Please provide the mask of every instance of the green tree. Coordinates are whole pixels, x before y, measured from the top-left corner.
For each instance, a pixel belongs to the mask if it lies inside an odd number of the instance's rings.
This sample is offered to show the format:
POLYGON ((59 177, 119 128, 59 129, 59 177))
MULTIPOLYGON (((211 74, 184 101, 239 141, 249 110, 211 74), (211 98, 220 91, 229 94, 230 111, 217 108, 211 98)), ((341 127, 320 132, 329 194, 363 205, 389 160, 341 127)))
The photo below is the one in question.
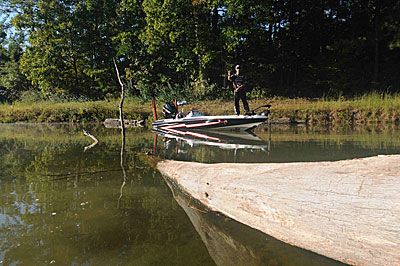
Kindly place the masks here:
POLYGON ((167 1, 143 0, 143 10, 145 13, 146 23, 139 40, 144 44, 147 61, 142 67, 142 72, 146 77, 146 81, 149 87, 155 87, 161 89, 167 87, 167 84, 178 84, 194 87, 194 93, 204 87, 204 83, 210 81, 212 84, 218 76, 212 76, 215 72, 213 66, 221 52, 218 46, 218 27, 215 18, 218 6, 218 3, 214 1, 167 1))
POLYGON ((31 2, 23 7, 21 13, 16 16, 13 21, 17 28, 28 30, 29 34, 28 45, 21 60, 21 69, 38 89, 49 92, 59 92, 79 96, 83 95, 93 98, 102 98, 107 93, 113 93, 116 89, 112 68, 111 59, 115 54, 114 45, 112 40, 114 32, 113 24, 116 19, 116 9, 117 1, 103 1, 99 0, 83 1, 65 0, 67 1, 43 1, 31 2))
MULTIPOLYGON (((188 98, 213 98, 228 95, 226 79, 226 71, 236 64, 242 64, 249 82, 249 88, 255 88, 255 96, 274 95, 316 97, 360 94, 371 89, 395 91, 400 89, 400 79, 397 71, 400 67, 399 3, 387 0, 380 1, 330 0, 306 1, 292 0, 269 0, 258 2, 247 0, 193 0, 189 1, 151 0, 87 0, 83 1, 71 0, 2 0, 0 7, 14 15, 13 21, 17 31, 28 37, 21 59, 14 60, 32 84, 31 89, 95 98, 102 98, 119 91, 111 58, 117 56, 124 76, 128 82, 131 94, 147 98, 156 95, 168 97, 183 95, 188 98)), ((16 65, 10 63, 6 70, 12 73, 16 65)))
MULTIPOLYGON (((4 24, 3 20, 0 27, 0 69, 5 63, 7 58, 6 55, 6 50, 4 47, 4 39, 6 36, 6 34, 2 25, 4 24)), ((5 94, 5 87, 0 83, 0 102, 2 102, 6 99, 5 94)), ((0 79, 2 78, 2 74, 0 74, 0 79)))
MULTIPOLYGON (((19 93, 28 89, 28 84, 25 76, 19 71, 19 60, 23 52, 22 47, 24 40, 24 34, 21 32, 13 32, 11 29, 11 24, 9 20, 10 14, 13 10, 13 7, 4 6, 7 1, 3 1, 0 6, 0 10, 2 11, 2 16, 0 30, 0 101, 12 101, 18 98, 19 93)), ((11 4, 12 0, 8 3, 11 4)))

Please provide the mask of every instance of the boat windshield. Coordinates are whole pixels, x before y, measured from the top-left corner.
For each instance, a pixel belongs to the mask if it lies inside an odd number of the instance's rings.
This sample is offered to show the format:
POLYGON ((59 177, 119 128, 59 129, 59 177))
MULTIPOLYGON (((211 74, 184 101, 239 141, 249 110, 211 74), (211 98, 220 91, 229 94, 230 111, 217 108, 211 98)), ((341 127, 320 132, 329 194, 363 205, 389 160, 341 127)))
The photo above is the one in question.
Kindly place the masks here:
POLYGON ((186 117, 192 117, 199 116, 203 116, 203 113, 200 112, 196 110, 193 110, 189 112, 186 117))

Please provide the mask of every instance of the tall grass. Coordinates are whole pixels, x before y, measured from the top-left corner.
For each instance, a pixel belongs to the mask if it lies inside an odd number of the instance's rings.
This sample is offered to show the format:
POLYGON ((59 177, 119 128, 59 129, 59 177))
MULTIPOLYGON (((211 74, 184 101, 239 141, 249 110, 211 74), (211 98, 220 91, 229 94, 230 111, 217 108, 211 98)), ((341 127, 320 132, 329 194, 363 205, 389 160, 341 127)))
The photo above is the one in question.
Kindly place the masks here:
MULTIPOLYGON (((101 122, 108 118, 118 118, 118 112, 119 100, 111 100, 109 101, 98 101, 76 102, 44 102, 28 103, 22 102, 14 104, 0 104, 0 122, 97 122, 101 122)), ((142 119, 150 112, 150 108, 136 104, 132 101, 126 101, 124 105, 125 115, 127 119, 142 119)))
MULTIPOLYGON (((305 120, 313 123, 324 122, 349 121, 360 120, 366 122, 371 121, 398 122, 400 118, 400 94, 393 94, 377 92, 373 92, 351 99, 345 98, 341 96, 335 100, 326 98, 318 99, 306 99, 302 98, 292 99, 275 97, 249 100, 251 110, 268 103, 272 104, 272 110, 274 118, 287 118, 291 121, 305 120)), ((101 101, 69 102, 53 102, 43 101, 31 103, 23 102, 12 104, 0 104, 0 122, 101 122, 108 118, 118 118, 119 98, 101 101)), ((233 95, 232 99, 224 101, 220 100, 193 102, 184 107, 185 112, 195 109, 209 115, 227 115, 234 114, 233 95)), ((143 119, 148 117, 153 121, 151 102, 145 102, 129 97, 124 104, 124 111, 126 119, 143 119)), ((162 107, 164 102, 157 102, 157 108, 160 118, 162 107)), ((240 104, 243 111, 242 103, 240 104)))
POLYGON ((370 92, 372 93, 365 94, 359 97, 354 100, 354 106, 357 108, 362 109, 366 109, 364 108, 370 109, 374 111, 378 110, 387 111, 400 108, 400 94, 393 94, 381 92, 370 92))
POLYGON ((345 98, 342 96, 337 99, 333 99, 323 98, 315 101, 307 102, 306 105, 311 105, 309 109, 316 110, 336 110, 352 108, 353 109, 364 110, 368 110, 374 112, 379 111, 387 111, 400 108, 400 93, 394 94, 382 92, 377 92, 375 91, 358 96, 351 98, 345 98))

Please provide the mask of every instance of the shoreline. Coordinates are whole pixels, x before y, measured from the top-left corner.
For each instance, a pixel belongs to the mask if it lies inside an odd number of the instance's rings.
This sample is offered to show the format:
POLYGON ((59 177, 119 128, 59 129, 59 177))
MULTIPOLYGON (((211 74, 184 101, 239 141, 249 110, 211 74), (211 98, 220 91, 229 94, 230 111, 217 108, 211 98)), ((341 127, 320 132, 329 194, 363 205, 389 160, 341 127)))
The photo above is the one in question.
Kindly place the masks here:
MULTIPOLYGON (((250 107, 254 109, 265 104, 272 104, 271 111, 271 117, 274 124, 296 124, 319 125, 367 125, 371 123, 400 125, 400 103, 395 100, 388 102, 382 99, 353 100, 344 101, 340 100, 335 101, 298 99, 285 99, 267 98, 249 100, 250 107)), ((75 102, 56 103, 48 102, 26 104, 28 103, 6 104, 0 104, 0 123, 14 123, 18 122, 43 123, 103 123, 107 118, 119 118, 118 99, 109 101, 75 102)), ((233 114, 233 101, 214 100, 210 101, 194 102, 184 106, 185 112, 194 109, 209 115, 228 115, 233 114)), ((154 121, 152 108, 150 103, 140 103, 131 99, 124 104, 124 118, 132 120, 145 120, 146 125, 150 125, 154 121)), ((157 105, 157 115, 162 118, 161 112, 163 105, 160 101, 157 105)))

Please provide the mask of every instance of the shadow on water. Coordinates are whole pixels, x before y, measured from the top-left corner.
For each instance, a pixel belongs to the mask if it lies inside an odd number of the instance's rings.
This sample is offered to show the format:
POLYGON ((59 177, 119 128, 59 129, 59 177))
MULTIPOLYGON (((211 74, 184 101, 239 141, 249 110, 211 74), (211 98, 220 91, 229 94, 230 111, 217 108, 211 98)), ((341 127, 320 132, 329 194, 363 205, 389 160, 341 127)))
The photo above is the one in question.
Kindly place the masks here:
POLYGON ((101 125, 0 125, 0 240, 0 265, 87 264, 102 265, 239 265, 243 262, 253 263, 244 265, 332 265, 336 262, 301 249, 294 248, 257 231, 213 213, 204 214, 186 206, 189 200, 173 190, 174 198, 160 173, 153 167, 158 158, 145 155, 155 152, 159 157, 204 162, 260 162, 299 161, 311 159, 337 159, 351 157, 361 157, 379 154, 400 153, 399 129, 360 131, 330 131, 323 129, 310 130, 305 128, 273 128, 271 136, 263 129, 246 136, 223 136, 209 135, 216 140, 211 145, 193 140, 159 136, 156 144, 153 132, 146 130, 126 130, 126 137, 121 139, 121 131, 117 129, 106 129, 101 125), (84 128, 99 140, 96 146, 83 150, 94 142, 82 133, 84 128), (218 138, 224 140, 225 148, 221 147, 218 138))

